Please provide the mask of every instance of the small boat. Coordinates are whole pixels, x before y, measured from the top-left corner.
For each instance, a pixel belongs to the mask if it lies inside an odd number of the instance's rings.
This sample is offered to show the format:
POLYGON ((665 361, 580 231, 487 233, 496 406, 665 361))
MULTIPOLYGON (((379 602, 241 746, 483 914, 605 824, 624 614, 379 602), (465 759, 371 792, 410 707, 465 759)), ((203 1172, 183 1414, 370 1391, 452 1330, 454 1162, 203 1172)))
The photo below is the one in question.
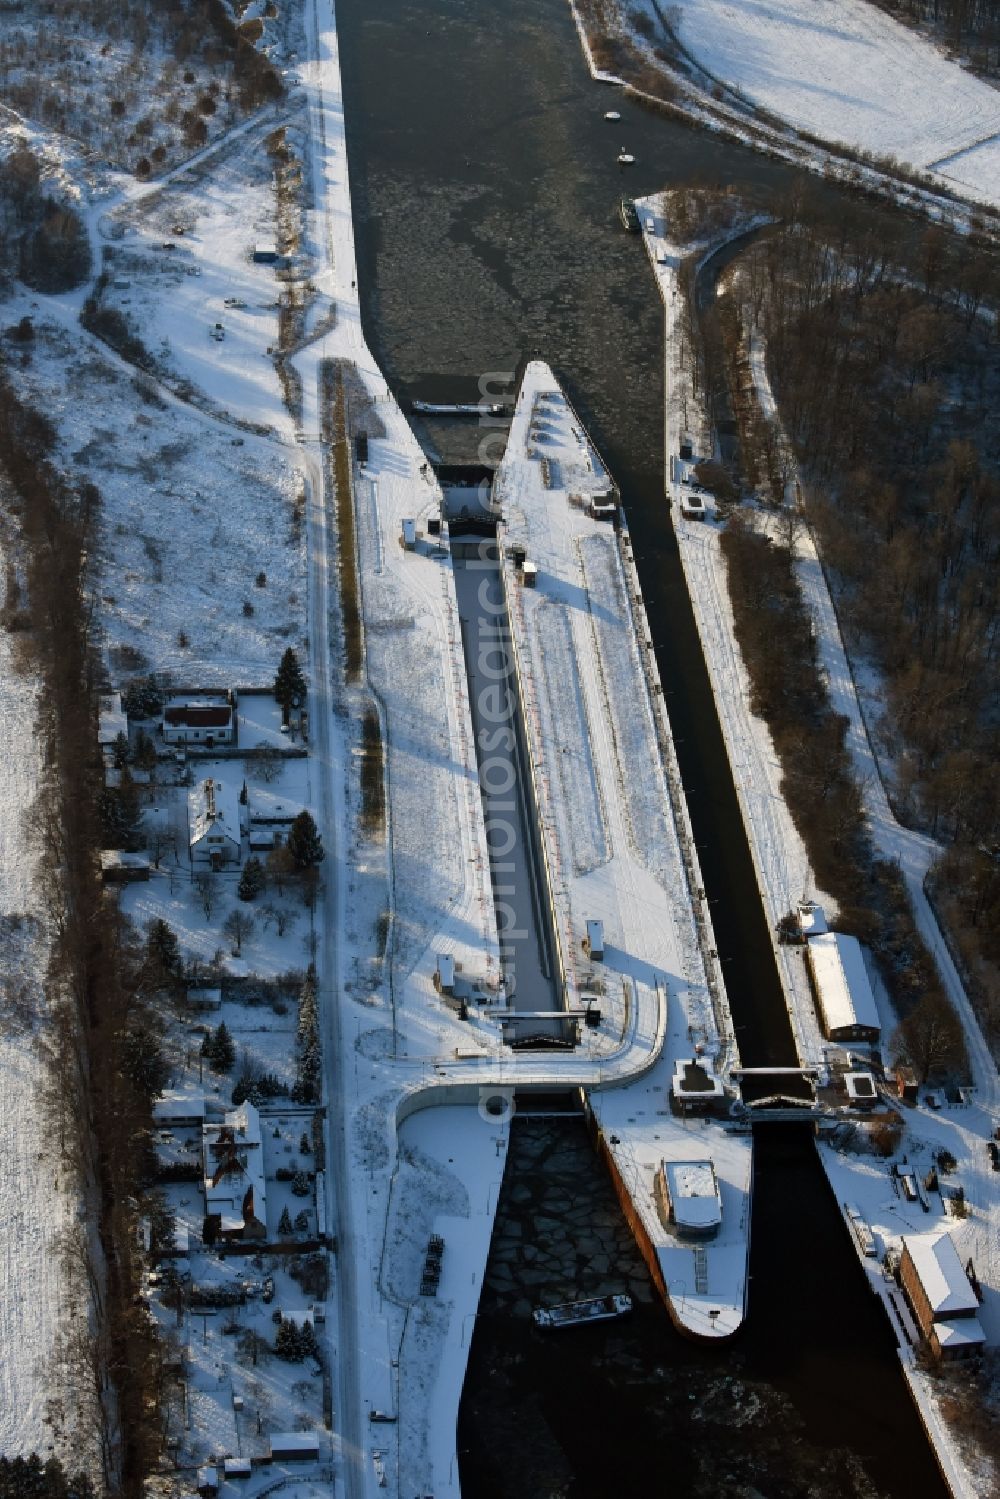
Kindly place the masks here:
POLYGON ((537 1308, 533 1313, 533 1319, 537 1327, 549 1329, 617 1319, 627 1315, 632 1311, 632 1300, 628 1294, 614 1294, 564 1304, 550 1308, 537 1308))
POLYGON ((620 152, 617 158, 619 165, 634 164, 635 158, 633 154, 626 152, 620 152))
POLYGON ((604 118, 607 121, 618 121, 622 118, 620 112, 613 110, 605 111, 604 118))
POLYGON ((619 210, 619 215, 623 226, 627 232, 638 234, 641 230, 641 225, 638 213, 632 200, 623 196, 620 201, 619 210))
POLYGON ((411 412, 419 414, 445 416, 466 416, 503 415, 505 411, 504 403, 441 403, 413 400, 411 404, 411 412))

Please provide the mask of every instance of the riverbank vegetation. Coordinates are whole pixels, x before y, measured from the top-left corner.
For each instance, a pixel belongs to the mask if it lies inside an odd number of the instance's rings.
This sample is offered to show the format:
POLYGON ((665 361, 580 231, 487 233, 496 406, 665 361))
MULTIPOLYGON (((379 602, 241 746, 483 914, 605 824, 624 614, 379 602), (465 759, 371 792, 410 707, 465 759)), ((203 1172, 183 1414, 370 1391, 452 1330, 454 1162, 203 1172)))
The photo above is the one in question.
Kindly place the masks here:
POLYGON ((1000 0, 870 0, 873 4, 897 19, 921 31, 936 43, 945 45, 953 52, 968 60, 974 70, 994 79, 1000 72, 1000 0))
POLYGON ((80 143, 86 152, 146 177, 209 143, 245 113, 283 95, 281 75, 260 47, 265 27, 260 18, 241 22, 224 0, 170 0, 154 8, 134 0, 94 0, 85 6, 60 0, 21 0, 5 7, 5 22, 0 47, 0 89, 5 103, 23 117, 80 143))
POLYGON ((344 665, 348 682, 356 682, 360 677, 363 664, 363 633, 356 547, 352 463, 343 370, 337 362, 325 361, 321 369, 322 430, 334 485, 339 594, 344 645, 344 665))
POLYGON ((17 277, 32 290, 50 294, 70 290, 84 282, 91 269, 91 253, 84 222, 64 192, 43 177, 43 163, 24 141, 9 153, 0 172, 0 287, 17 277))
MULTIPOLYGON (((948 847, 935 883, 986 1032, 1000 1041, 1000 761, 995 705, 1000 698, 998 623, 1000 616, 1000 438, 992 418, 1000 395, 997 359, 1000 263, 984 250, 972 256, 935 227, 922 232, 803 195, 780 206, 783 230, 763 237, 740 258, 733 296, 720 309, 719 326, 745 476, 767 506, 783 507, 790 465, 772 426, 760 414, 750 369, 749 338, 764 331, 773 383, 803 485, 802 501, 824 558, 854 657, 877 667, 883 706, 875 731, 899 820, 922 827, 948 847)), ((856 791, 851 795, 842 728, 832 719, 790 566, 796 514, 786 509, 766 537, 749 525, 733 524, 724 540, 741 640, 757 699, 782 754, 787 794, 821 882, 852 910, 858 931, 883 949, 905 1015, 908 995, 935 990, 934 966, 906 918, 903 884, 871 860, 856 791)))
POLYGON ((59 1355, 71 1387, 82 1392, 83 1429, 70 1408, 56 1415, 60 1435, 82 1453, 99 1451, 105 1492, 139 1495, 158 1450, 157 1398, 161 1374, 152 1325, 139 1298, 137 1213, 143 1185, 152 1096, 163 1086, 163 1065, 156 1043, 155 991, 140 948, 102 892, 97 856, 101 846, 100 789, 94 707, 98 684, 86 571, 96 538, 101 496, 91 484, 77 488, 62 475, 54 455, 54 431, 47 419, 23 403, 0 368, 0 467, 23 540, 27 561, 21 637, 24 653, 45 684, 41 731, 48 770, 39 807, 52 952, 46 987, 49 1007, 45 1032, 50 1089, 38 1108, 62 1171, 70 1172, 88 1213, 63 1250, 80 1303, 79 1315, 66 1321, 59 1355))

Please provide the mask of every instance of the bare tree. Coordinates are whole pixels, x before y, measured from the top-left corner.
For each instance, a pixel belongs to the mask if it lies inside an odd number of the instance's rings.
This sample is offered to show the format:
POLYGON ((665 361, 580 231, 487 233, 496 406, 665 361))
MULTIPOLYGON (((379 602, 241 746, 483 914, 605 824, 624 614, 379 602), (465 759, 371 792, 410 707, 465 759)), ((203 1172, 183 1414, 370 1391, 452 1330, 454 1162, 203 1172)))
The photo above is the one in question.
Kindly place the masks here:
POLYGON ((195 876, 194 883, 199 895, 206 922, 210 922, 217 903, 217 892, 215 882, 212 876, 205 871, 195 876))
POLYGON ((223 926, 223 932, 233 943, 235 956, 240 957, 243 942, 251 938, 255 929, 254 918, 244 909, 236 907, 228 915, 223 926))
POLYGON ((929 992, 920 999, 909 1016, 900 1024, 893 1038, 894 1053, 902 1060, 908 1061, 916 1072, 920 1081, 926 1083, 932 1075, 961 1065, 965 1057, 964 1039, 958 1018, 946 998, 939 993, 929 992))

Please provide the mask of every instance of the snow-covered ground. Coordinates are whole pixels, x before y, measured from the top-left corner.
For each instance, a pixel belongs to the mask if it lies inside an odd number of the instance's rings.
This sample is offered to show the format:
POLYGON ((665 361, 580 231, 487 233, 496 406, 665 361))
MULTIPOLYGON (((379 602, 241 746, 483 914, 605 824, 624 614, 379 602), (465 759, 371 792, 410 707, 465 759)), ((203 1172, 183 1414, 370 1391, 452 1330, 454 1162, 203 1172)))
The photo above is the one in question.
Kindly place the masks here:
POLYGON ((100 303, 121 312, 159 364, 193 386, 201 400, 244 425, 274 427, 290 438, 294 423, 275 398, 280 390, 270 351, 278 345, 278 299, 286 289, 274 263, 254 263, 253 248, 273 247, 279 238, 273 177, 274 165, 264 145, 273 125, 270 119, 236 137, 231 145, 216 152, 209 168, 194 166, 178 174, 168 190, 155 189, 136 197, 102 219, 102 227, 115 239, 106 246, 104 268, 109 278, 100 303))
MULTIPOLYGON (((214 421, 150 383, 137 382, 133 371, 72 323, 54 299, 21 299, 15 305, 35 318, 37 333, 32 363, 18 377, 57 424, 60 451, 72 473, 97 485, 103 500, 100 517, 100 619, 112 672, 118 681, 151 671, 167 672, 186 686, 267 684, 286 645, 302 646, 305 597, 304 540, 296 500, 301 486, 292 451, 214 421)), ((275 413, 281 418, 276 382, 275 413)))
POLYGON ((939 174, 957 193, 1000 205, 1000 92, 944 56, 936 47, 864 0, 680 0, 668 10, 682 45, 709 74, 738 90, 750 101, 828 143, 842 144, 939 174))
MULTIPOLYGON (((76 1219, 79 1205, 72 1173, 48 1141, 44 1095, 50 1082, 41 1049, 46 1040, 46 974, 49 946, 34 806, 42 777, 42 745, 36 733, 41 684, 27 671, 17 638, 0 625, 0 741, 3 745, 3 791, 0 805, 0 1159, 0 1445, 3 1455, 48 1454, 52 1446, 74 1471, 91 1458, 74 1437, 74 1411, 86 1403, 87 1391, 67 1392, 59 1349, 60 1336, 68 1331, 75 1316, 86 1315, 86 1291, 73 1283, 60 1247, 76 1219), (46 1424, 48 1413, 55 1415, 61 1402, 67 1418, 59 1431, 46 1424)), ((5 547, 0 555, 0 591, 8 554, 5 547)))

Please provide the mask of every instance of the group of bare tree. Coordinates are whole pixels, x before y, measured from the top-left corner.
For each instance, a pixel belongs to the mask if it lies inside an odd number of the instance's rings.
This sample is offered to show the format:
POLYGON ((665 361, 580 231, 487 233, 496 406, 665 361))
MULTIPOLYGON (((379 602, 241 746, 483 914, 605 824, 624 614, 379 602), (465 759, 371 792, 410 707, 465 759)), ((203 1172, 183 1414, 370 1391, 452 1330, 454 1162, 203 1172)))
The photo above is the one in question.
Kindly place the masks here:
MULTIPOLYGON (((778 206, 783 224, 741 257, 736 296, 722 304, 717 331, 740 430, 742 471, 767 503, 783 504, 789 457, 756 406, 746 350, 751 329, 765 333, 773 385, 803 480, 805 501, 854 647, 877 662, 885 687, 884 731, 896 768, 893 791, 901 818, 924 826, 951 849, 938 882, 988 1029, 1000 1030, 990 1004, 1000 961, 1000 749, 995 706, 1000 697, 1000 505, 1000 440, 997 430, 1000 263, 989 247, 954 241, 939 226, 927 229, 809 190, 778 206)), ((888 960, 903 1014, 921 997, 939 994, 934 969, 914 932, 901 880, 873 861, 838 722, 830 712, 787 551, 796 518, 789 510, 788 536, 773 528, 770 542, 737 520, 724 541, 737 616, 757 700, 781 748, 786 791, 820 877, 888 960)))
POLYGON ((146 174, 207 142, 212 116, 224 127, 239 113, 281 96, 283 88, 278 70, 258 48, 264 27, 261 19, 239 20, 222 0, 169 0, 155 7, 128 0, 112 4, 29 3, 7 16, 0 47, 0 96, 21 114, 82 142, 86 149, 146 174))
POLYGON ((45 184, 39 160, 25 143, 11 151, 0 171, 0 282, 18 277, 34 290, 50 293, 68 290, 80 284, 90 272, 91 258, 86 230, 76 209, 45 184))
POLYGON ((932 36, 971 57, 976 66, 986 72, 1000 72, 1000 0, 872 0, 890 14, 926 28, 932 36))
POLYGON ((101 766, 96 751, 96 653, 91 643, 86 562, 94 543, 100 498, 91 487, 76 488, 62 473, 54 456, 54 432, 47 419, 24 404, 0 367, 0 469, 19 516, 27 557, 28 628, 23 636, 45 685, 41 723, 47 775, 38 815, 53 946, 47 981, 49 1082, 44 1112, 48 1145, 79 1184, 92 1233, 79 1235, 67 1249, 80 1263, 90 1311, 64 1330, 67 1377, 91 1397, 100 1429, 84 1435, 102 1451, 106 1491, 137 1496, 156 1455, 155 1391, 159 1361, 154 1331, 138 1296, 140 1264, 135 1216, 146 1170, 152 1096, 163 1086, 163 1062, 157 1046, 156 995, 165 977, 104 895, 99 875, 101 766))
POLYGON ((885 730, 894 756, 896 805, 904 821, 916 821, 951 848, 938 882, 988 1029, 1000 1030, 995 1001, 1000 959, 1000 736, 995 709, 1000 697, 1000 440, 997 429, 1000 260, 985 246, 953 241, 937 226, 916 233, 910 225, 838 207, 835 218, 818 197, 793 205, 785 230, 766 239, 747 256, 743 316, 749 325, 761 319, 781 408, 807 482, 807 509, 839 591, 842 614, 856 645, 876 661, 886 687, 885 730))

